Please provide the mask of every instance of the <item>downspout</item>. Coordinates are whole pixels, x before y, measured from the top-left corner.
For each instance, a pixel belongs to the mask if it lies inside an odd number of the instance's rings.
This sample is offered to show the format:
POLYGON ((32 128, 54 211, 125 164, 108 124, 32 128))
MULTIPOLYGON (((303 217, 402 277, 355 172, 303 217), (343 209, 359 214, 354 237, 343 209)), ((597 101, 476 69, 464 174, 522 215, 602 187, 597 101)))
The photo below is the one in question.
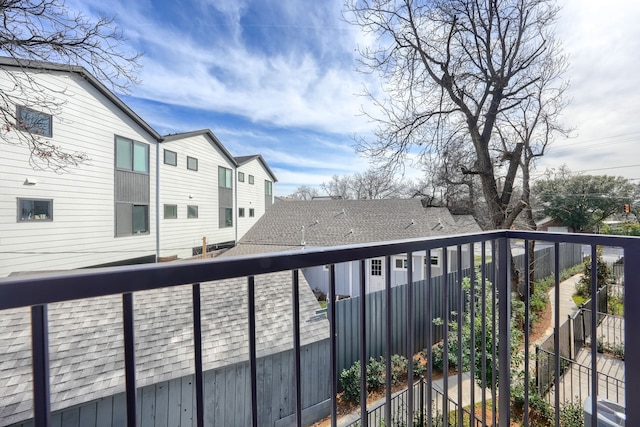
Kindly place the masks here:
POLYGON ((160 141, 156 141, 156 193, 155 197, 156 201, 156 264, 159 260, 160 256, 160 204, 159 206, 160 198, 160 147, 160 141))
POLYGON ((234 192, 234 196, 233 211, 232 218, 234 218, 234 246, 236 246, 238 241, 238 226, 239 216, 237 215, 238 209, 238 183, 237 179, 238 171, 238 167, 236 166, 233 173, 234 192))

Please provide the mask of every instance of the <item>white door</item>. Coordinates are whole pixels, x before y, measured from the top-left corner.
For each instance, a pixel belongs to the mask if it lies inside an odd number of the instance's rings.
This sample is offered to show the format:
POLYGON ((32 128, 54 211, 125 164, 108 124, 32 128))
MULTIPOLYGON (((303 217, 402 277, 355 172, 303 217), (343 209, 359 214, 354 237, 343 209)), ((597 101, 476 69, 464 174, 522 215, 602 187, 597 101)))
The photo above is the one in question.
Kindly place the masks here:
POLYGON ((382 290, 385 288, 384 263, 384 258, 377 258, 369 260, 369 272, 368 270, 369 283, 368 292, 374 292, 382 290))

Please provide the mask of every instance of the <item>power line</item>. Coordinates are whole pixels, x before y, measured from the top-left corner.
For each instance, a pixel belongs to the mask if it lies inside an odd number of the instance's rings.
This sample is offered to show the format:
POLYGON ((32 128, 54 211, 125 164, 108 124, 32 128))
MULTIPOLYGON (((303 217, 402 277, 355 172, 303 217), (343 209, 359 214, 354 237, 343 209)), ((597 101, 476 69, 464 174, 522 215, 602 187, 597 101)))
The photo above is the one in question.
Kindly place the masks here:
POLYGON ((635 164, 633 165, 618 166, 612 167, 602 168, 590 169, 577 171, 578 173, 585 172, 595 171, 608 170, 619 169, 623 168, 636 167, 640 167, 640 164, 635 164))

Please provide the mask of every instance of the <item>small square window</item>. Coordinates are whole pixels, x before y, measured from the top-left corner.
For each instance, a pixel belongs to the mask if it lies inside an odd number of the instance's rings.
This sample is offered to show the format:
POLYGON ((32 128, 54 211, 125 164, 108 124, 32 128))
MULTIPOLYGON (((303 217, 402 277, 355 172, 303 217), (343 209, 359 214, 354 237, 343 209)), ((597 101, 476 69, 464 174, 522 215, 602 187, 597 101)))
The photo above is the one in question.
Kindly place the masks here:
POLYGON ((240 182, 244 182, 245 180, 245 176, 243 172, 238 172, 238 181, 240 182))
POLYGON ((244 217, 245 215, 245 208, 239 208, 239 217, 244 217))
POLYGON ((52 137, 52 115, 41 112, 19 105, 17 108, 17 113, 16 117, 17 121, 16 126, 18 130, 26 131, 30 133, 47 137, 52 137))
POLYGON ((188 205, 187 208, 187 218, 198 218, 198 206, 194 205, 188 205))
POLYGON ((250 185, 253 185, 254 183, 254 177, 253 175, 249 175, 248 177, 248 181, 250 185))
POLYGON ((164 219, 176 219, 177 217, 177 205, 164 204, 164 219))
POLYGON ((198 159, 196 158, 191 157, 187 156, 187 169, 195 171, 199 170, 198 169, 198 159))
POLYGON ((18 210, 17 214, 18 222, 45 221, 53 221, 53 201, 50 199, 26 199, 18 198, 18 210))
POLYGON ((408 263, 407 258, 395 258, 395 269, 398 270, 406 270, 408 267, 408 263))
POLYGON ((164 163, 168 165, 177 166, 177 153, 169 150, 164 149, 164 163))
POLYGON ((249 217, 254 217, 255 215, 255 209, 253 208, 249 208, 249 217))

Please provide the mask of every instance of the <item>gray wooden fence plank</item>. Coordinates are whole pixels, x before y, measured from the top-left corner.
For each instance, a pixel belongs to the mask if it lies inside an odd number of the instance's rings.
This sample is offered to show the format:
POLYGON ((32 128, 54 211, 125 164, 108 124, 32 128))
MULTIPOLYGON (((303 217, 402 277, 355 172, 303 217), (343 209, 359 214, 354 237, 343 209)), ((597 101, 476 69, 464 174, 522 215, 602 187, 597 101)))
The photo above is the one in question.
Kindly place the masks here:
POLYGON ((168 382, 168 414, 167 421, 169 426, 175 427, 180 426, 181 419, 182 405, 181 398, 182 394, 181 387, 181 379, 173 379, 168 382))
MULTIPOLYGON (((225 379, 226 385, 225 385, 227 396, 231 396, 231 399, 234 399, 236 395, 235 382, 236 384, 235 375, 235 367, 231 366, 224 369, 225 379)), ((224 426, 233 426, 235 419, 235 409, 233 405, 233 402, 229 402, 229 407, 225 409, 224 414, 224 426)))
POLYGON ((268 421, 271 420, 275 421, 275 417, 273 416, 272 403, 272 397, 275 393, 274 383, 273 374, 273 368, 272 364, 274 356, 272 356, 261 358, 259 362, 259 367, 261 367, 263 380, 262 387, 259 391, 260 395, 258 400, 259 406, 259 419, 263 419, 268 421))
POLYGON ((195 376, 191 375, 186 377, 181 378, 181 400, 182 404, 181 417, 180 423, 181 427, 187 427, 193 425, 193 407, 195 402, 194 395, 194 389, 193 384, 195 376))
POLYGON ((142 388, 141 396, 140 401, 140 405, 141 421, 138 425, 142 427, 153 427, 155 424, 155 403, 156 399, 155 392, 155 386, 151 385, 142 388))
POLYGON ((97 421, 97 402, 87 405, 79 407, 79 426, 95 426, 97 421))
POLYGON ((109 397, 107 398, 99 399, 96 404, 96 427, 112 427, 113 397, 109 397))
POLYGON ((113 426, 115 427, 126 426, 126 399, 124 393, 119 393, 114 396, 113 401, 113 410, 112 414, 113 426))
POLYGON ((170 382, 166 381, 155 385, 155 427, 168 427, 169 394, 169 383, 170 382))
POLYGON ((64 411, 62 414, 62 420, 61 427, 78 427, 80 426, 79 422, 79 418, 80 412, 79 408, 75 408, 70 410, 64 411))
POLYGON ((225 369, 219 369, 214 372, 214 383, 212 395, 214 410, 214 419, 215 423, 212 425, 220 426, 224 425, 226 406, 226 398, 227 394, 226 383, 226 373, 225 369))

